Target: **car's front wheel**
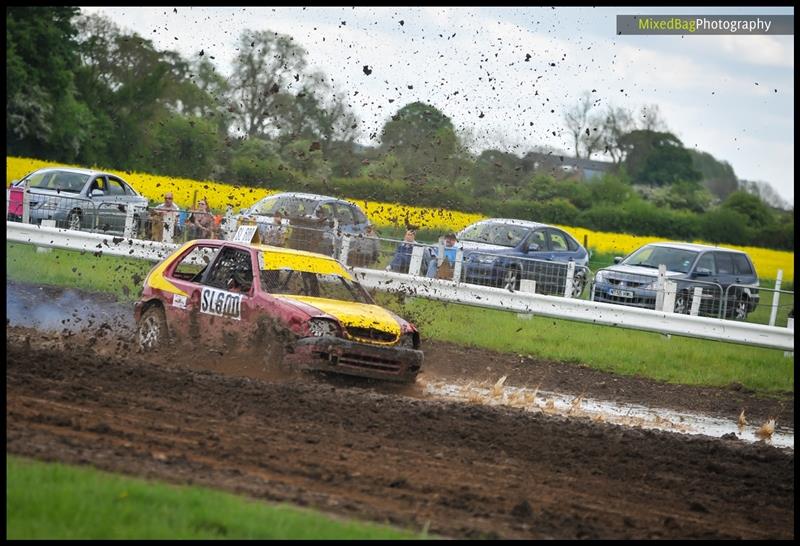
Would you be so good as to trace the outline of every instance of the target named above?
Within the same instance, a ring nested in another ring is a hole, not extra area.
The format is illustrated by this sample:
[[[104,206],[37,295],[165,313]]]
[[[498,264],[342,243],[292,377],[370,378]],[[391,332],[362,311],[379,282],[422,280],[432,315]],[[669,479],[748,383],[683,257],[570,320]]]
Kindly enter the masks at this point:
[[[142,351],[152,351],[166,346],[168,334],[166,319],[163,309],[158,306],[152,306],[144,312],[139,322],[137,330],[137,339],[139,347]]]
[[[688,314],[690,310],[690,306],[689,291],[683,290],[676,295],[674,307],[674,312],[677,314]]]
[[[585,276],[580,274],[574,276],[572,283],[571,298],[580,298],[584,290],[586,282]]]
[[[745,320],[748,314],[749,310],[749,304],[748,300],[746,296],[741,296],[734,303],[731,315],[734,320]]]

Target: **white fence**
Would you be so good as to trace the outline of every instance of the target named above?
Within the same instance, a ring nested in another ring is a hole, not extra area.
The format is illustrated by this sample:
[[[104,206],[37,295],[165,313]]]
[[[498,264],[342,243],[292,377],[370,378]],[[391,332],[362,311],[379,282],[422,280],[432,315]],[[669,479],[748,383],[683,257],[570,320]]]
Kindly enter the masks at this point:
[[[387,291],[403,293],[413,296],[520,313],[684,336],[744,344],[788,351],[794,351],[793,321],[785,328],[672,313],[577,299],[531,293],[520,290],[515,291],[393,272],[355,267],[354,274],[367,287]],[[171,253],[179,245],[167,243],[141,240],[11,222],[7,222],[7,240],[44,247],[51,247],[159,261]]]

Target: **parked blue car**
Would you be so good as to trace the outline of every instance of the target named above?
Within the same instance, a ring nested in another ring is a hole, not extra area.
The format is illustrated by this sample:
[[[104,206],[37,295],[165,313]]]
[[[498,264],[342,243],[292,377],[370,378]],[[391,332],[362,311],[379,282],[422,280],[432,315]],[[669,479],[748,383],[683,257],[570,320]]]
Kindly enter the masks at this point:
[[[579,297],[583,291],[588,277],[589,252],[570,235],[557,227],[535,222],[511,219],[488,219],[471,224],[458,233],[459,244],[464,250],[464,259],[461,278],[463,282],[519,290],[522,279],[536,281],[536,294],[564,295],[567,273],[567,265],[571,260],[575,265],[571,296]]]

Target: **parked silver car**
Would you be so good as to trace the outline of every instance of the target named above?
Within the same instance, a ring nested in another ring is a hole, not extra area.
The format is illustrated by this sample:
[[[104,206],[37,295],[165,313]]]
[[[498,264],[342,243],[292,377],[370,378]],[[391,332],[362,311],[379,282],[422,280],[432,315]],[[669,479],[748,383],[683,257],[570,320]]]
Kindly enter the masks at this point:
[[[657,299],[657,279],[659,266],[664,264],[666,278],[677,284],[674,312],[686,314],[690,312],[696,288],[700,288],[699,315],[743,320],[759,306],[759,279],[751,259],[745,252],[719,247],[678,242],[648,243],[624,258],[615,258],[615,265],[596,271],[592,300],[597,301],[653,309]]]
[[[29,174],[19,181],[13,181],[9,191],[9,204],[8,215],[10,220],[22,220],[23,199],[26,183],[29,188],[30,223],[39,224],[44,220],[54,220],[57,227],[72,229],[83,229],[114,233],[123,233],[128,207],[147,208],[148,201],[121,178],[110,173],[80,168],[57,167],[39,169]]]

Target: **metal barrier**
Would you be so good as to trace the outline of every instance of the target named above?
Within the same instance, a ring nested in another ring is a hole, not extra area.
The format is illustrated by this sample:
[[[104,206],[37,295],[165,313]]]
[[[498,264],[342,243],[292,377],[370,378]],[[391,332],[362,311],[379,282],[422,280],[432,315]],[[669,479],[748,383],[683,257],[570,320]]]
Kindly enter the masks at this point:
[[[697,317],[570,298],[556,297],[468,284],[361,267],[353,269],[355,276],[368,288],[399,292],[414,296],[502,310],[592,323],[772,348],[792,352],[795,344],[793,326],[784,328],[737,321],[726,321],[715,318]],[[90,252],[96,255],[110,255],[159,261],[175,250],[177,245],[46,227],[7,222],[7,240],[39,246]]]
[[[753,323],[783,326],[788,325],[789,319],[793,314],[794,304],[793,291],[780,290],[782,271],[779,270],[775,288],[767,288],[763,287],[755,288],[751,285],[733,284],[726,288],[723,307],[724,317],[735,320],[741,320]]]
[[[38,225],[44,220],[55,222],[55,227],[78,230],[83,229],[91,231],[95,230],[98,220],[98,212],[96,203],[89,199],[77,196],[72,196],[65,192],[55,195],[50,195],[26,191],[14,193],[22,194],[21,201],[17,203],[9,203],[7,210],[7,221],[13,221]],[[13,194],[9,191],[9,201]]]

